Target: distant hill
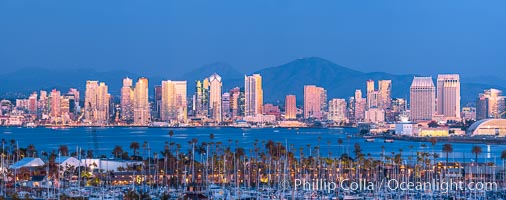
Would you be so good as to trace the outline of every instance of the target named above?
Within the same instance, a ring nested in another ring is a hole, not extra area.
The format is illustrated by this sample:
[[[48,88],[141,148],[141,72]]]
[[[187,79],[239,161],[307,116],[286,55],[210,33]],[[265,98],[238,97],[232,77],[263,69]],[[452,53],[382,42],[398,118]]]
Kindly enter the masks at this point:
[[[327,60],[317,57],[309,57],[295,60],[286,64],[278,66],[266,68],[255,72],[261,74],[263,78],[263,85],[265,102],[284,102],[285,95],[290,94],[295,94],[299,103],[303,102],[303,86],[311,84],[323,87],[327,90],[327,94],[328,98],[347,98],[353,96],[356,89],[361,89],[364,97],[365,93],[366,81],[370,79],[376,80],[387,79],[392,80],[392,97],[409,98],[409,90],[414,74],[402,75],[397,75],[380,72],[365,73],[344,67]],[[488,84],[468,82],[466,79],[462,79],[461,91],[462,101],[464,105],[468,102],[474,102],[477,94],[488,88],[493,88],[504,89],[506,88],[493,84]],[[433,77],[436,84],[436,77]]]
[[[392,97],[408,98],[411,81],[415,75],[411,74],[403,75],[398,75],[381,72],[375,72],[365,73],[345,67],[319,57],[308,57],[295,60],[285,64],[266,68],[253,72],[263,75],[264,102],[284,102],[284,97],[288,94],[295,94],[299,103],[303,102],[303,86],[311,84],[327,88],[328,98],[347,98],[353,96],[355,89],[361,89],[365,98],[365,82],[369,79],[377,80],[386,79],[392,80]],[[123,78],[127,76],[135,80],[142,75],[119,70],[113,71],[101,71],[86,69],[72,69],[50,70],[42,68],[25,68],[9,74],[0,75],[0,97],[7,98],[26,97],[30,92],[43,89],[48,90],[56,88],[65,92],[72,86],[84,92],[85,80],[97,80],[106,82],[109,86],[109,92],[114,96],[118,96]],[[222,62],[215,62],[190,71],[180,76],[177,80],[188,80],[188,96],[193,95],[195,88],[194,82],[205,78],[216,72],[223,78],[223,88],[224,92],[236,86],[243,87],[245,74],[240,72],[230,65]],[[505,87],[500,85],[501,81],[484,80],[480,78],[470,78],[462,77],[462,102],[464,106],[469,102],[474,102],[477,94],[488,88],[506,89]],[[160,85],[161,81],[168,77],[149,77],[151,96],[154,85]]]

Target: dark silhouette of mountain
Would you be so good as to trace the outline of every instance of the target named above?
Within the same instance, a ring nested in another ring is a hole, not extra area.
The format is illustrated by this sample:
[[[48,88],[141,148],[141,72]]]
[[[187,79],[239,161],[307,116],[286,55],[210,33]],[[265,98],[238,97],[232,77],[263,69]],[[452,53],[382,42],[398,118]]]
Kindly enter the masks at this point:
[[[317,85],[326,89],[328,99],[335,98],[347,98],[353,96],[356,89],[361,89],[364,98],[366,94],[365,89],[367,80],[372,79],[376,81],[383,79],[392,80],[392,97],[409,98],[409,88],[415,75],[411,74],[405,75],[398,75],[380,72],[376,72],[366,73],[350,69],[336,64],[324,59],[316,57],[309,57],[295,60],[286,64],[278,66],[266,68],[255,72],[261,74],[263,78],[264,102],[284,102],[285,95],[290,94],[296,94],[298,103],[303,103],[303,91],[304,85]],[[477,96],[477,94],[488,88],[493,88],[504,89],[504,87],[492,84],[487,84],[468,82],[462,78],[461,91],[462,101],[464,105],[468,102],[474,102]],[[436,85],[436,77],[433,77]],[[378,87],[376,82],[376,88]]]
[[[353,96],[356,89],[361,89],[364,98],[366,94],[365,89],[367,79],[379,80],[384,79],[392,80],[392,97],[409,98],[409,88],[415,75],[411,74],[405,75],[399,75],[380,72],[365,73],[338,65],[322,58],[314,57],[308,57],[295,60],[282,65],[267,68],[254,72],[262,75],[263,79],[264,101],[272,103],[283,103],[286,95],[295,93],[299,104],[303,102],[303,91],[304,85],[317,85],[326,89],[328,98],[347,98]],[[105,82],[109,87],[109,92],[116,97],[120,94],[120,90],[123,78],[127,76],[135,80],[142,75],[120,70],[110,71],[101,71],[86,69],[68,69],[50,70],[42,68],[25,68],[11,73],[0,75],[0,97],[5,98],[27,97],[32,91],[49,90],[55,88],[65,92],[71,87],[79,89],[84,96],[85,80],[97,80]],[[223,78],[223,93],[234,87],[244,87],[244,75],[228,64],[217,62],[199,68],[182,75],[178,80],[188,80],[187,96],[193,96],[195,89],[195,81],[204,79],[216,72]],[[483,80],[475,78],[470,80],[462,76],[461,92],[463,106],[470,102],[474,102],[478,94],[485,89],[494,88],[505,90],[506,88],[497,81]],[[153,85],[160,85],[162,80],[168,77],[149,77],[150,95],[153,95]]]

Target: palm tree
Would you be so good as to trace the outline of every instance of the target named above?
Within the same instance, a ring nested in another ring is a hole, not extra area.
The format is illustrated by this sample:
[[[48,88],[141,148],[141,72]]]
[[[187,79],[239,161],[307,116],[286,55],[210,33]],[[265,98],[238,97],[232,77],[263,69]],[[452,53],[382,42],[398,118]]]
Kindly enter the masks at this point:
[[[32,144],[30,144],[27,148],[28,157],[35,157],[36,150],[34,145]]]
[[[448,159],[449,153],[452,153],[453,151],[453,146],[450,144],[444,144],[442,148],[442,150],[446,155],[446,162],[445,167],[447,167],[448,163]]]
[[[482,148],[479,146],[473,146],[472,149],[471,153],[472,152],[474,155],[475,153],[475,159],[476,159],[475,161],[478,165],[478,154],[481,154],[482,152]]]
[[[68,150],[69,152],[68,146],[64,145],[60,145],[58,149],[58,151],[62,154],[60,155],[67,156],[68,154]]]
[[[139,143],[134,141],[134,143],[133,141],[130,145],[130,149],[134,150],[133,151],[134,156],[138,155],[137,154],[137,150],[140,148],[140,144]]]
[[[169,134],[170,139],[169,143],[171,143],[172,138],[174,134],[173,130],[170,130],[168,134]]]
[[[115,158],[119,158],[123,153],[123,150],[121,146],[117,145],[116,145],[113,150],[112,153],[113,154]]]

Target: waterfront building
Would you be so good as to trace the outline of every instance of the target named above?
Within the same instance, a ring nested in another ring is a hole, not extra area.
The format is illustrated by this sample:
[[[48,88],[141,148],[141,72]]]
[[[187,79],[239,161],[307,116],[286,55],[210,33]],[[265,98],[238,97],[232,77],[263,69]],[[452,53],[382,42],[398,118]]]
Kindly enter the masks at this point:
[[[294,95],[287,95],[285,98],[285,119],[289,120],[292,119],[296,119],[297,110],[296,103],[296,96]]]
[[[432,120],[435,110],[435,87],[433,82],[432,77],[414,77],[413,81],[410,87],[410,106],[411,118],[413,122],[422,121],[427,121]]]
[[[121,90],[120,104],[121,112],[121,119],[124,121],[128,122],[133,120],[133,97],[134,99],[133,92],[133,84],[132,79],[131,79],[127,77],[123,79],[123,84]]]
[[[315,86],[316,85],[305,85],[304,88],[304,118],[309,119],[307,118],[323,119],[324,117],[324,112],[326,105],[326,92],[324,88]]]
[[[417,135],[420,137],[448,137],[449,135],[449,129],[445,127],[440,127],[442,128],[421,128],[417,129]]]
[[[410,122],[400,122],[395,124],[395,134],[397,135],[401,135],[412,136],[413,134],[413,129],[415,124]]]
[[[506,119],[482,119],[472,124],[467,130],[467,134],[471,136],[494,136],[505,137],[506,135]]]
[[[437,96],[436,94],[437,102],[437,114],[442,115],[445,119],[452,120],[460,120],[460,102],[461,98],[460,93],[460,78],[458,74],[439,74],[437,80]]]
[[[476,107],[463,107],[462,110],[461,115],[464,120],[471,120],[475,121],[476,119]]]
[[[222,103],[221,99],[222,91],[222,77],[215,73],[209,77],[209,108],[211,111],[211,116],[213,120],[217,122],[221,122],[222,120],[222,107],[221,103]]]
[[[145,126],[149,124],[151,119],[150,113],[149,100],[148,79],[146,78],[139,78],[135,85],[134,92],[133,110],[134,124],[136,125]]]
[[[346,115],[347,111],[347,106],[346,101],[345,99],[341,99],[335,98],[336,99],[331,99],[328,104],[328,110],[329,108],[328,115],[328,119],[340,124],[342,123],[346,123],[348,120]]]
[[[500,118],[504,116],[505,108],[505,96],[502,96],[502,91],[497,89],[488,89],[486,90],[478,96],[476,104],[476,116],[477,120],[485,119],[490,118]]]
[[[365,112],[365,122],[373,123],[378,124],[385,122],[385,114],[384,110],[377,108],[371,108]]]
[[[245,76],[244,89],[245,87],[245,115],[248,116],[254,116],[258,114],[262,114],[263,112],[263,98],[262,79],[261,75],[257,74],[254,74],[250,76]]]
[[[262,107],[264,108],[263,114],[266,115],[272,115],[276,116],[276,118],[278,121],[281,117],[281,112],[279,108],[279,106],[276,106],[272,104],[266,104]]]

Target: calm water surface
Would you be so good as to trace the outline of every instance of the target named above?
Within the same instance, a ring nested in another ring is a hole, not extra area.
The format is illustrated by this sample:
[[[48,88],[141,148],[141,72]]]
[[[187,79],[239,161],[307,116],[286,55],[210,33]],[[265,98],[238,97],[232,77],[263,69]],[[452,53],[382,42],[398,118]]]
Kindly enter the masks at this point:
[[[121,145],[125,151],[133,152],[129,147],[131,142],[136,141],[142,145],[146,140],[152,150],[158,152],[164,149],[165,142],[171,140],[182,145],[182,151],[187,151],[190,147],[187,143],[194,138],[198,139],[198,143],[211,141],[210,134],[214,134],[214,142],[220,141],[226,146],[230,145],[233,149],[237,146],[245,148],[247,153],[253,147],[253,143],[258,139],[260,145],[265,141],[271,140],[294,146],[297,151],[297,156],[300,147],[304,148],[304,155],[309,155],[308,143],[314,155],[314,147],[320,145],[320,156],[327,156],[329,151],[335,156],[348,152],[354,158],[353,149],[354,143],[359,143],[364,154],[369,154],[373,157],[379,157],[383,146],[386,154],[392,156],[391,152],[398,153],[401,148],[403,156],[416,155],[416,151],[423,151],[441,153],[440,160],[444,160],[445,156],[441,151],[443,143],[438,143],[433,147],[426,142],[396,141],[392,143],[383,143],[383,139],[376,139],[376,142],[370,143],[361,138],[346,138],[347,134],[357,133],[356,129],[349,128],[339,129],[296,129],[275,128],[253,129],[225,128],[181,128],[177,129],[161,128],[131,128],[127,127],[101,128],[77,128],[59,129],[37,128],[18,128],[2,127],[0,130],[1,138],[8,140],[14,139],[19,142],[19,147],[25,147],[33,143],[38,151],[49,151],[56,150],[60,144],[68,145],[72,152],[78,146],[83,149],[94,150],[94,154],[112,156],[111,151],[115,145]],[[491,145],[479,144],[484,152],[478,156],[480,161],[501,162],[500,157],[501,151],[506,150],[506,145]],[[450,154],[450,160],[470,162],[475,156],[471,153],[471,149],[474,144],[453,143],[454,153]],[[171,139],[168,134],[169,130],[173,130],[174,134]],[[344,144],[338,145],[338,139],[342,139]],[[427,148],[421,145],[426,144]]]

